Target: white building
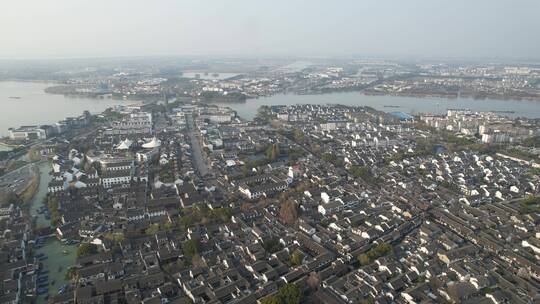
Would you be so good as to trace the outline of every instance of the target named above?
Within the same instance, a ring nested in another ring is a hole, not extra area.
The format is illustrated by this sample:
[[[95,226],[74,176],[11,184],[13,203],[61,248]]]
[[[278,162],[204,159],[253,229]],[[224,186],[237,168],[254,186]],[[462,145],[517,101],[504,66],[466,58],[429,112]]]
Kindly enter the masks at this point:
[[[9,131],[9,138],[13,140],[29,140],[46,139],[47,135],[45,130],[37,126],[21,126],[20,128],[16,129],[10,128]]]

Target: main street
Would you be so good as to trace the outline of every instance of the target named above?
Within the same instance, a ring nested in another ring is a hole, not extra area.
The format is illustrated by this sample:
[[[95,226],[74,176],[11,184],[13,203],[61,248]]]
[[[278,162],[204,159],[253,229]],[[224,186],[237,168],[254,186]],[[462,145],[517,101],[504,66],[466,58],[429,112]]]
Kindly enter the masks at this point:
[[[194,163],[201,178],[210,173],[206,159],[203,154],[200,136],[196,134],[195,125],[192,115],[186,115],[187,122],[187,126],[188,134],[190,141],[192,151],[192,155]]]

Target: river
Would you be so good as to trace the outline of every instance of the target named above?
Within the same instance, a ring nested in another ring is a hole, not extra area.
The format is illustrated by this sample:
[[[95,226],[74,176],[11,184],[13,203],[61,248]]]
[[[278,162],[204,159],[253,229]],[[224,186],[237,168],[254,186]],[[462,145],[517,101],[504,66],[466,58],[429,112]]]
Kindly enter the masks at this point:
[[[36,250],[37,254],[44,253],[47,257],[43,262],[44,269],[49,271],[48,275],[49,279],[49,294],[51,297],[57,293],[58,288],[67,282],[65,278],[68,268],[74,264],[76,257],[76,246],[67,246],[63,244],[55,237],[49,237],[45,242],[44,246]],[[50,221],[45,219],[44,215],[38,212],[39,208],[43,205],[43,201],[47,194],[47,190],[48,184],[51,179],[50,171],[52,167],[48,161],[43,161],[38,165],[40,173],[40,183],[37,191],[30,204],[30,214],[37,217],[36,222],[36,228],[42,228],[50,225]],[[44,296],[39,296],[36,303],[46,303]]]
[[[517,117],[540,118],[540,101],[516,100],[503,100],[485,99],[479,100],[468,98],[444,99],[446,98],[426,97],[378,96],[365,95],[358,92],[347,92],[343,93],[336,93],[316,95],[304,95],[282,94],[254,99],[250,99],[243,103],[218,103],[219,105],[228,106],[234,109],[240,117],[247,119],[252,119],[261,105],[283,105],[306,104],[338,104],[354,106],[369,106],[381,111],[390,112],[399,111],[411,114],[423,113],[444,114],[447,109],[456,108],[466,108],[475,111],[513,111],[516,113],[508,114],[501,114],[513,117]]]
[[[67,117],[81,115],[86,109],[92,113],[98,113],[110,107],[125,102],[121,100],[105,99],[99,99],[79,97],[67,97],[63,95],[49,94],[45,93],[44,89],[54,84],[35,82],[26,82],[0,81],[0,136],[4,136],[8,135],[8,128],[17,127],[24,125],[49,124],[54,123]]]

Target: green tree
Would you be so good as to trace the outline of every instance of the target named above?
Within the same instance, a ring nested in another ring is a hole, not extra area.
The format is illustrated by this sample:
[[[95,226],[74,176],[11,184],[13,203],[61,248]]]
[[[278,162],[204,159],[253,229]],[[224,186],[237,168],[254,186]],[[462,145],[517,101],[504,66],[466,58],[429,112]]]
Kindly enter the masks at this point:
[[[279,157],[280,153],[279,145],[276,143],[272,145],[266,150],[266,157],[270,160],[274,161]]]
[[[305,137],[304,133],[300,130],[298,129],[294,129],[293,132],[293,136],[294,140],[299,142],[303,141]]]
[[[186,241],[182,244],[182,248],[185,255],[190,258],[197,254],[198,254],[199,250],[198,246],[198,242],[195,240],[191,239]]]
[[[270,253],[274,253],[282,249],[282,245],[281,244],[277,238],[273,238],[263,241],[262,246],[266,251]]]
[[[80,257],[94,254],[98,253],[98,249],[96,245],[88,243],[81,243],[77,249],[77,257]]]
[[[299,250],[295,250],[291,255],[290,258],[290,262],[291,266],[298,266],[302,264],[303,256],[303,255]]]
[[[301,302],[302,298],[302,292],[299,287],[294,284],[286,284],[286,285],[279,289],[277,293],[277,298],[279,299],[279,303],[286,304],[298,304]]]
[[[155,223],[150,226],[150,227],[145,230],[145,233],[149,235],[153,235],[159,232],[160,228],[159,224]]]
[[[266,297],[261,300],[261,304],[281,304],[281,303],[277,297],[272,295]]]
[[[367,265],[369,264],[375,260],[380,257],[388,254],[392,252],[393,250],[392,246],[390,244],[386,243],[382,243],[372,248],[367,252],[363,254],[360,254],[357,258],[361,266]]]

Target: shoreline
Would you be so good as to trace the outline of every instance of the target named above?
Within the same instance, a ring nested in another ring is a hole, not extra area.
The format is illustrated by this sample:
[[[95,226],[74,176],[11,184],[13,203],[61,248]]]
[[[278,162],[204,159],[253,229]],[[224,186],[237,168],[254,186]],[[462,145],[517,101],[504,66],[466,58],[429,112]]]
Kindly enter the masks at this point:
[[[413,98],[437,98],[447,100],[453,100],[461,98],[476,100],[489,100],[512,101],[529,101],[540,102],[540,97],[515,96],[511,95],[507,96],[495,94],[491,95],[468,93],[447,93],[449,94],[427,93],[418,94],[412,93],[390,93],[373,91],[368,88],[357,89],[351,88],[352,89],[332,90],[321,92],[316,91],[306,92],[298,92],[286,90],[278,93],[258,96],[246,95],[245,100],[212,100],[212,98],[200,101],[206,103],[228,103],[235,104],[246,103],[250,100],[254,100],[262,98],[266,98],[278,95],[300,95],[307,96],[328,95],[348,93],[358,93],[365,96],[408,97]],[[55,89],[67,86],[58,81],[36,80],[27,80],[7,79],[2,81],[25,82],[31,83],[34,82],[38,83],[53,84],[43,90],[46,94],[57,95],[61,95],[67,98],[86,98],[99,100],[108,99],[132,101],[146,101],[158,96],[140,95],[142,96],[131,95],[127,98],[123,98],[112,92],[106,93],[90,93],[68,92],[55,92]]]

